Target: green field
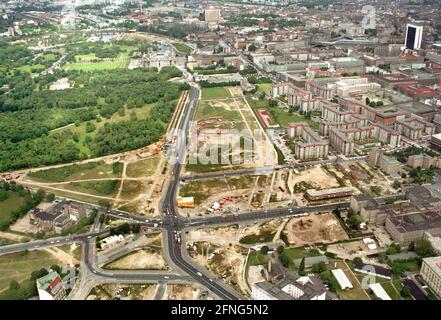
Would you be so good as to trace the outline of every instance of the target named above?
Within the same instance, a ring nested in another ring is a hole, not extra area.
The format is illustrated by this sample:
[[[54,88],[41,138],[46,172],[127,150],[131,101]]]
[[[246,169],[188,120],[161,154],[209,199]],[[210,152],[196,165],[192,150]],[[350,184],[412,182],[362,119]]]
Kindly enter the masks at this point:
[[[258,92],[262,92],[268,94],[272,93],[271,92],[271,89],[274,84],[270,83],[261,83],[263,84],[258,84],[256,85],[258,90]]]
[[[149,158],[137,161],[133,163],[130,163],[127,167],[126,173],[128,177],[134,177],[132,178],[143,177],[147,177],[152,175],[155,171],[159,163],[159,156],[153,156]]]
[[[35,73],[43,71],[45,68],[45,66],[41,64],[37,64],[33,65],[25,65],[18,68],[18,70],[29,73]]]
[[[32,271],[41,269],[42,268],[49,268],[55,264],[59,264],[59,261],[53,257],[50,253],[43,251],[30,251],[24,255],[17,253],[0,256],[0,292],[1,292],[8,288],[11,280],[15,280],[19,282],[28,281],[29,278]]]
[[[306,250],[305,248],[301,247],[298,248],[285,248],[283,251],[282,255],[284,255],[291,259],[291,261],[305,257],[309,257],[318,256],[321,254],[313,250]]]
[[[99,204],[99,203],[101,199],[93,196],[94,195],[81,195],[72,193],[68,190],[62,191],[58,190],[54,190],[43,186],[42,189],[49,193],[53,193],[59,196],[77,200],[93,204]],[[109,201],[111,205],[113,204],[113,200],[107,200],[105,201]],[[90,194],[90,190],[86,190],[86,192]]]
[[[70,71],[94,71],[109,70],[121,68],[125,68],[129,65],[129,61],[130,60],[127,59],[123,60],[106,61],[92,62],[80,62],[69,64],[64,67],[65,70]]]
[[[121,192],[121,197],[125,199],[131,200],[144,191],[143,185],[140,181],[136,181],[127,180],[123,182],[123,184]]]
[[[263,231],[262,231],[258,234],[250,234],[243,237],[238,241],[242,244],[250,244],[261,243],[265,243],[273,241],[275,234],[276,233],[270,230],[265,230]]]
[[[0,246],[9,245],[16,243],[16,242],[9,239],[3,238],[0,237]]]
[[[214,87],[212,88],[202,88],[202,99],[223,99],[231,97],[230,93],[229,92],[226,88],[222,87]]]
[[[32,179],[43,182],[62,182],[78,180],[82,180],[104,178],[113,178],[120,177],[120,174],[116,175],[113,172],[111,164],[106,164],[102,161],[98,162],[91,162],[83,164],[76,164],[53,169],[43,170],[28,174]]]
[[[383,282],[381,284],[384,289],[391,298],[393,300],[402,300],[402,299],[399,293],[391,282]]]
[[[24,204],[24,198],[20,197],[17,193],[9,192],[8,193],[8,199],[5,200],[0,202],[0,224],[9,220],[10,215]]]
[[[65,187],[70,190],[86,193],[89,193],[93,195],[102,196],[109,196],[114,195],[120,185],[120,181],[116,180],[107,180],[103,181],[83,182],[74,182],[70,183]]]
[[[188,46],[184,44],[180,43],[173,43],[172,45],[174,46],[177,51],[184,54],[189,55],[192,53],[192,49]]]
[[[75,57],[75,61],[78,62],[86,62],[92,60],[97,59],[95,53],[90,53],[92,54],[88,54],[76,55]]]
[[[212,117],[223,117],[224,120],[231,121],[242,121],[242,118],[239,112],[235,110],[228,110],[219,105],[212,102],[204,101],[200,101],[195,116],[196,120],[201,120],[206,119]]]
[[[46,61],[55,61],[57,60],[57,56],[55,54],[51,53],[48,53],[43,55],[43,59]]]
[[[290,123],[296,123],[303,122],[308,123],[310,127],[314,129],[318,129],[319,125],[318,123],[310,119],[306,119],[306,117],[295,112],[291,113],[279,107],[272,107],[274,108],[269,107],[268,100],[263,99],[256,100],[249,98],[251,97],[246,97],[246,99],[253,110],[262,109],[267,109],[270,115],[274,122],[279,124],[282,127],[287,128]]]
[[[262,254],[260,251],[254,251],[249,253],[247,265],[249,266],[264,265],[268,263],[268,259],[267,255]]]

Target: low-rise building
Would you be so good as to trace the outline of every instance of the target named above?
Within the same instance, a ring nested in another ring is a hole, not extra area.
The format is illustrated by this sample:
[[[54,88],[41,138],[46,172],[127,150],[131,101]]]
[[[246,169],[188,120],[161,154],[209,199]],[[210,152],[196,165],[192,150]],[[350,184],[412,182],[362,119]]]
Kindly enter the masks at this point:
[[[107,237],[100,241],[100,245],[103,250],[105,250],[114,247],[119,244],[123,242],[125,238],[124,237],[121,233],[120,235],[114,235]]]
[[[353,190],[349,187],[343,187],[339,188],[335,188],[320,190],[310,189],[306,190],[305,195],[306,198],[313,201],[341,197],[345,197],[350,196],[353,194]]]
[[[389,233],[393,240],[401,245],[407,245],[417,240],[423,239],[426,232],[428,232],[434,236],[441,236],[441,199],[432,196],[431,192],[426,187],[416,185],[415,186],[405,187],[405,200],[392,204],[383,204],[368,196],[354,196],[351,200],[351,207],[354,211],[359,212],[364,221],[372,224],[385,226],[386,231]]]
[[[325,286],[318,276],[297,276],[290,274],[288,274],[281,280],[273,282],[265,281],[252,284],[252,299],[255,300],[326,300],[326,288]]]
[[[68,78],[62,78],[53,83],[49,86],[49,90],[53,91],[57,91],[69,89],[71,87]]]
[[[35,225],[42,231],[53,231],[59,232],[64,229],[70,227],[78,222],[78,221],[87,216],[88,213],[84,205],[84,204],[76,202],[70,201],[63,201],[45,210],[42,210],[38,208],[35,208],[30,211],[30,223]]]
[[[65,288],[64,284],[59,274],[55,270],[45,276],[40,278],[36,280],[36,284],[40,300],[61,300],[65,299],[66,295]]]

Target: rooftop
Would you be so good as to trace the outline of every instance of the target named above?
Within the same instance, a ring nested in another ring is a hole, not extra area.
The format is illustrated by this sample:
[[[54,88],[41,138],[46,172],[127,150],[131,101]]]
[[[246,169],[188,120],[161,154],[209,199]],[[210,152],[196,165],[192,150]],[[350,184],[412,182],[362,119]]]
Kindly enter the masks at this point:
[[[275,283],[267,281],[260,282],[253,284],[263,290],[269,294],[273,297],[278,300],[310,300],[317,296],[321,295],[327,291],[323,283],[318,276],[312,276],[302,277],[291,274],[287,274],[283,279]],[[302,294],[298,297],[295,296],[288,293],[291,286],[301,290]]]

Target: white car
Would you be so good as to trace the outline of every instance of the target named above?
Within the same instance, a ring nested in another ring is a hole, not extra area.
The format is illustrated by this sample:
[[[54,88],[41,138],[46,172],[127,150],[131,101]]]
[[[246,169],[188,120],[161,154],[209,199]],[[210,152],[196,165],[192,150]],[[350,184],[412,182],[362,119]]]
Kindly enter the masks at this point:
[[[164,276],[164,279],[169,279],[169,276]]]

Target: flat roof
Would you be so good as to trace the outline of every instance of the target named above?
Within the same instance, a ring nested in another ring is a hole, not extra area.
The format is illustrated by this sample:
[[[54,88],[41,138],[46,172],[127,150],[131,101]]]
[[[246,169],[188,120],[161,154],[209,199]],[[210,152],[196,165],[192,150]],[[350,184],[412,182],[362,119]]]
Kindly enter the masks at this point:
[[[349,187],[340,187],[342,188],[337,188],[327,189],[321,190],[309,189],[305,192],[311,196],[320,196],[327,195],[331,194],[338,193],[352,192],[353,190]]]
[[[370,289],[372,289],[372,290],[376,296],[382,300],[392,300],[380,283],[374,283],[369,285]]]
[[[342,269],[334,269],[330,271],[332,272],[332,273],[338,282],[341,288],[343,289],[350,288],[350,289],[354,287]]]

